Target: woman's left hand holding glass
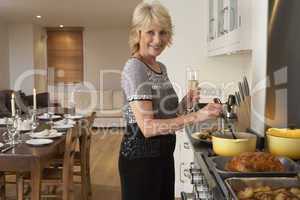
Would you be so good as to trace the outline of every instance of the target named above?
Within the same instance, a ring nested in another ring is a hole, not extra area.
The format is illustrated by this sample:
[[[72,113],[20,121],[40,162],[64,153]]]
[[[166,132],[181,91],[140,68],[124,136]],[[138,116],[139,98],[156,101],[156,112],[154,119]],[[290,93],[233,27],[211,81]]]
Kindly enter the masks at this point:
[[[184,98],[185,98],[187,104],[187,108],[190,109],[191,109],[199,102],[200,98],[200,88],[196,89],[198,90],[193,90],[191,89],[189,90]]]

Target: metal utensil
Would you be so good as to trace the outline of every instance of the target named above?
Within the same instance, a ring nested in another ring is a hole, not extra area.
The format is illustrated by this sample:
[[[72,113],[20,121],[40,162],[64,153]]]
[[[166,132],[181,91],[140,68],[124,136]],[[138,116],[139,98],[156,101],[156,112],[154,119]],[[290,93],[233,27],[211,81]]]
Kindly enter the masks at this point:
[[[246,76],[244,76],[243,79],[244,86],[245,96],[250,96],[250,90],[248,82]]]
[[[233,139],[237,139],[237,138],[234,133],[234,131],[232,127],[232,126],[227,127],[229,128],[229,132],[230,132],[233,138]]]
[[[219,116],[218,119],[218,129],[222,131],[224,130],[225,122],[225,116],[223,111],[222,111]],[[214,97],[213,102],[217,104],[221,104],[222,106],[222,103],[220,99],[219,98],[215,98]]]
[[[235,93],[235,97],[237,106],[240,106],[240,102],[238,97],[238,93],[236,91]]]
[[[244,101],[245,97],[243,87],[241,82],[238,82],[239,92],[241,97],[241,101]]]
[[[236,92],[237,96],[237,100],[241,106],[241,97],[239,92]]]
[[[13,146],[15,145],[11,145],[1,150],[1,153],[3,153],[15,147]]]

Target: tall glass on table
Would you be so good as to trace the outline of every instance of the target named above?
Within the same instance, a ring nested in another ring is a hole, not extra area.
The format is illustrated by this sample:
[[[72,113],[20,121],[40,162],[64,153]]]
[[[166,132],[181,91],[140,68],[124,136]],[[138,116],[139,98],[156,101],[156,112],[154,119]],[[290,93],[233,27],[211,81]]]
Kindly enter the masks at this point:
[[[30,124],[31,132],[32,136],[35,130],[38,126],[39,124],[37,120],[37,111],[38,110],[34,109],[32,111],[31,109],[30,116]]]
[[[6,125],[7,131],[9,138],[9,144],[13,145],[14,147],[17,143],[18,145],[19,139],[19,131],[17,130],[18,128],[18,118],[15,116],[10,117],[12,118],[7,118]]]

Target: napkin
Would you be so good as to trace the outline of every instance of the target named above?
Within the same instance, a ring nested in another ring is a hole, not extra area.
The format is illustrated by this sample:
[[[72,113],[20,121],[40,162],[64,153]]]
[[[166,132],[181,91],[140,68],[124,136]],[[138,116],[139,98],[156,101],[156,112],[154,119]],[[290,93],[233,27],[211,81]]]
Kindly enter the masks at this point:
[[[54,129],[48,130],[50,129],[46,129],[40,132],[37,132],[33,133],[33,136],[36,137],[48,137],[52,135],[50,134],[56,134],[57,132],[58,131]]]
[[[57,121],[53,124],[58,125],[73,125],[77,123],[73,120],[71,119],[63,119],[58,121]]]

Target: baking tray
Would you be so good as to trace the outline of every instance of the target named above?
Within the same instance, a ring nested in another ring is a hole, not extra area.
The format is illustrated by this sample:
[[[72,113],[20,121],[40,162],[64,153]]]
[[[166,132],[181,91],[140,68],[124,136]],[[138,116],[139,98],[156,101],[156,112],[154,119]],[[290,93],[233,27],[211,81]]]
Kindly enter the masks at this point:
[[[298,178],[294,177],[249,177],[251,178],[241,177],[238,178],[236,177],[232,178],[225,179],[225,183],[228,188],[229,191],[231,196],[233,200],[238,200],[237,193],[237,192],[242,190],[247,187],[258,187],[264,185],[269,186],[272,188],[277,188],[284,187],[282,188],[295,187],[300,187],[300,182]]]
[[[230,161],[233,157],[217,156],[215,157],[210,157],[211,160],[214,164],[215,170],[216,168],[217,173],[219,173],[222,178],[237,177],[271,177],[278,176],[276,177],[285,176],[293,176],[297,175],[298,172],[300,172],[300,166],[292,160],[288,158],[284,157],[278,157],[278,158],[285,168],[287,170],[283,172],[238,172],[228,171],[225,169],[226,163]]]

